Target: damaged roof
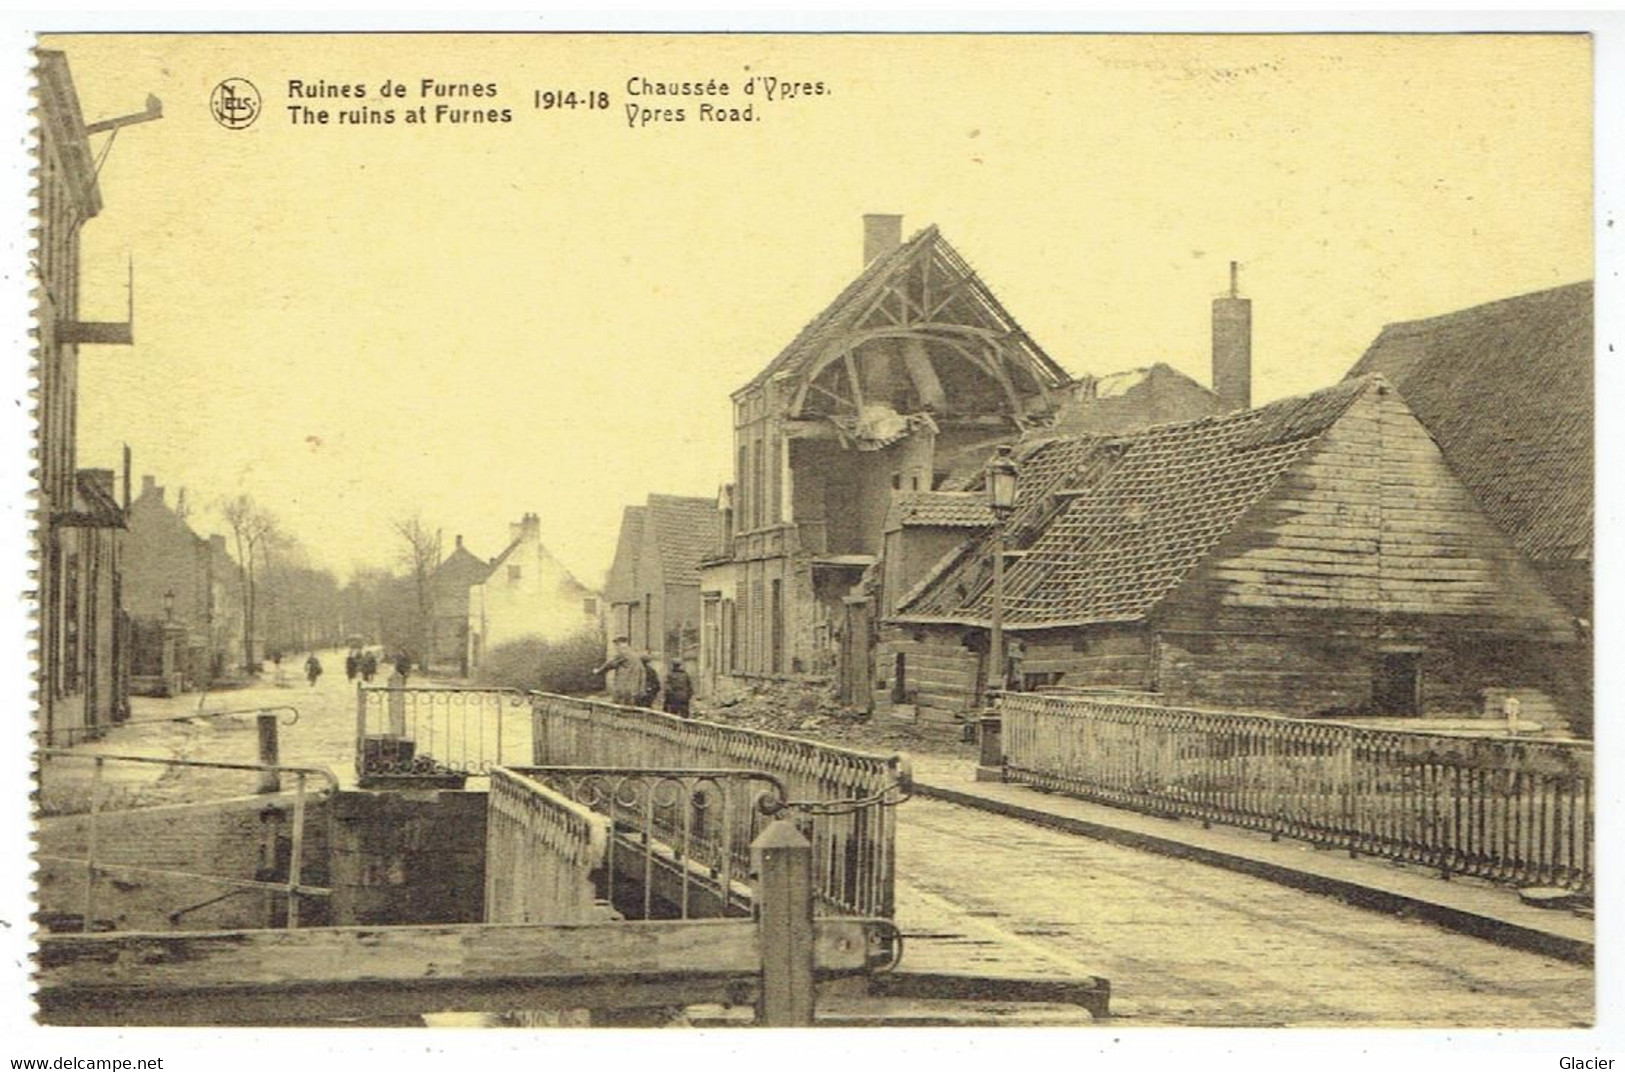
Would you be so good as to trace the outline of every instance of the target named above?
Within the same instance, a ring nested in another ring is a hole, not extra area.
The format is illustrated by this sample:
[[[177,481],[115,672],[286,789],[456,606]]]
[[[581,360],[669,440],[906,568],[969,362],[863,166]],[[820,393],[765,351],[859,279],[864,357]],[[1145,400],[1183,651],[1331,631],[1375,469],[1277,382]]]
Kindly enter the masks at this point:
[[[781,374],[799,374],[815,366],[832,342],[859,328],[885,290],[903,279],[918,265],[925,262],[945,280],[958,280],[961,296],[992,329],[1004,336],[1050,387],[1070,382],[1071,377],[1032,340],[933,224],[886,254],[877,257],[816,317],[777,356],[741,390],[756,387]]]
[[[1593,371],[1593,283],[1587,281],[1481,305],[1437,317],[1387,325],[1349,373],[1350,378],[1377,372],[1389,380],[1438,444],[1450,466],[1478,499],[1488,516],[1534,561],[1590,560],[1594,541]]]
[[[1013,627],[1138,620],[1174,590],[1285,472],[1379,378],[1366,376],[1299,398],[1191,422],[1156,426],[1127,436],[1078,436],[1029,443],[1017,455],[1021,473],[1017,504],[1005,531],[1009,547],[1025,551],[1006,570],[1005,622]],[[934,572],[934,579],[904,600],[898,617],[918,621],[984,622],[991,614],[989,535],[958,550]]]

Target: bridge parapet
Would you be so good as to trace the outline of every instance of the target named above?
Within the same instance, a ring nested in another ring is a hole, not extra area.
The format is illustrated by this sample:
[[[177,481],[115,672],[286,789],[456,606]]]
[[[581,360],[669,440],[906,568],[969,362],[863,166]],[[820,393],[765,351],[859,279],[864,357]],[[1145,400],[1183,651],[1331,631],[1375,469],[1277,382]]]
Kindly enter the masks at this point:
[[[566,766],[663,769],[759,771],[778,779],[789,798],[779,807],[793,815],[813,845],[814,888],[823,907],[848,914],[890,918],[895,907],[895,804],[906,798],[911,783],[906,757],[868,753],[789,736],[671,716],[647,710],[546,693],[532,693],[534,763],[540,767]]]
[[[1443,875],[1464,874],[1515,883],[1590,891],[1594,880],[1594,753],[1589,743],[1370,728],[1345,722],[1167,707],[1125,699],[1053,693],[1011,694],[999,698],[1005,779],[1122,807],[1241,826],[1333,847],[1437,868]]]
[[[488,923],[585,922],[606,918],[608,891],[604,884],[610,865],[611,820],[574,801],[521,772],[500,768],[491,769],[486,840],[484,921]]]

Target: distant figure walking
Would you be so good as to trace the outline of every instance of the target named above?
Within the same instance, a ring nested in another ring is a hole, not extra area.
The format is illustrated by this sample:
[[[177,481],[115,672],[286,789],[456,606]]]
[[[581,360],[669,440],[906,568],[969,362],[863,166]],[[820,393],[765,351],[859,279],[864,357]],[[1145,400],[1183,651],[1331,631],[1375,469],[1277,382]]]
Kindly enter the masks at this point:
[[[618,636],[613,639],[614,654],[602,664],[594,669],[593,673],[608,675],[607,683],[613,703],[624,706],[630,706],[637,703],[644,690],[644,662],[630,649],[629,637]]]
[[[347,654],[345,662],[345,668],[347,680],[353,682],[360,672],[360,658],[357,652],[352,651]]]
[[[323,669],[318,658],[313,651],[307,659],[305,663],[305,672],[311,686],[314,687],[322,673]]]
[[[693,691],[691,679],[680,660],[673,660],[665,682],[664,708],[666,712],[686,719],[691,717],[690,708]]]
[[[394,666],[397,673],[401,678],[403,682],[408,678],[412,663],[410,658],[404,651],[397,654],[394,660]]]
[[[378,660],[376,654],[370,651],[365,651],[360,658],[360,672],[364,682],[370,684],[376,675],[378,667]]]

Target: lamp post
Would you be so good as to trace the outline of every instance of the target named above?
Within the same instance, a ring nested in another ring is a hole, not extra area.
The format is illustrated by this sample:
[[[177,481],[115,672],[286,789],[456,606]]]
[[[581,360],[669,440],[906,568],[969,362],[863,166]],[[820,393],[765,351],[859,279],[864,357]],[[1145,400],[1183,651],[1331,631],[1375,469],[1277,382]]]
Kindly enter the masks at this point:
[[[1005,523],[1015,507],[1019,472],[1008,445],[999,448],[986,464],[985,479],[987,502],[996,522],[991,545],[993,568],[992,602],[989,639],[990,689],[1003,689],[1008,685],[1004,637],[1004,562],[1006,550]],[[998,712],[990,708],[979,718],[980,755],[974,780],[1000,782],[1004,780],[1004,759],[1002,743],[1002,719]]]
[[[173,621],[174,615],[175,593],[173,589],[169,589],[163,594],[163,599],[166,621]]]
[[[998,688],[1006,687],[1004,624],[1005,523],[1015,507],[1019,472],[1009,445],[999,447],[987,464],[985,485],[988,505],[996,520],[992,549],[993,571],[992,606],[990,622],[990,660],[997,676]]]

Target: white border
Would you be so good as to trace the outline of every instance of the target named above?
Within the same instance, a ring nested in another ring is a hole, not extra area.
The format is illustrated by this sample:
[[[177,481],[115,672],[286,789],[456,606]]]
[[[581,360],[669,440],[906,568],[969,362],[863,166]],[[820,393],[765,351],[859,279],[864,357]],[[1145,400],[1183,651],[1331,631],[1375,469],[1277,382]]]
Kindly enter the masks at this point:
[[[28,355],[27,239],[19,225],[29,210],[27,95],[33,31],[236,31],[535,30],[966,32],[1327,32],[1587,31],[1595,34],[1598,401],[1597,652],[1625,652],[1625,635],[1617,627],[1625,576],[1612,557],[1625,527],[1621,490],[1625,451],[1610,424],[1625,404],[1625,373],[1608,346],[1625,352],[1625,282],[1621,278],[1625,168],[1625,16],[1617,11],[1346,12],[1320,11],[1244,12],[1174,10],[1152,3],[1135,12],[1038,10],[945,12],[924,8],[816,13],[781,3],[750,11],[524,10],[450,13],[409,5],[369,5],[347,11],[249,11],[191,3],[161,11],[37,11],[0,14],[0,142],[8,152],[0,176],[0,257],[0,326],[12,357],[0,369],[0,571],[0,694],[13,722],[0,753],[0,792],[15,810],[1,837],[0,859],[14,862],[0,881],[0,952],[10,980],[0,1010],[0,1059],[36,1056],[165,1056],[167,1069],[324,1067],[345,1059],[427,1069],[457,1059],[589,1067],[759,1061],[777,1068],[823,1067],[834,1061],[875,1063],[927,1056],[934,1064],[1159,1067],[1184,1059],[1208,1067],[1367,1067],[1375,1063],[1409,1068],[1471,1062],[1475,1069],[1557,1069],[1560,1055],[1625,1058],[1625,1009],[1619,975],[1620,868],[1614,847],[1622,801],[1614,749],[1625,736],[1613,724],[1625,686],[1620,670],[1603,658],[1597,674],[1598,748],[1604,768],[1598,837],[1603,903],[1599,925],[1598,1028],[1589,1032],[1153,1031],[1104,1025],[1088,1031],[920,1032],[818,1032],[813,1042],[777,1032],[617,1032],[207,1031],[42,1029],[33,1024],[27,999],[29,875],[16,866],[30,851],[24,801],[28,783],[29,665],[25,658],[26,608],[14,595],[31,546],[23,524],[31,427],[26,419]]]

